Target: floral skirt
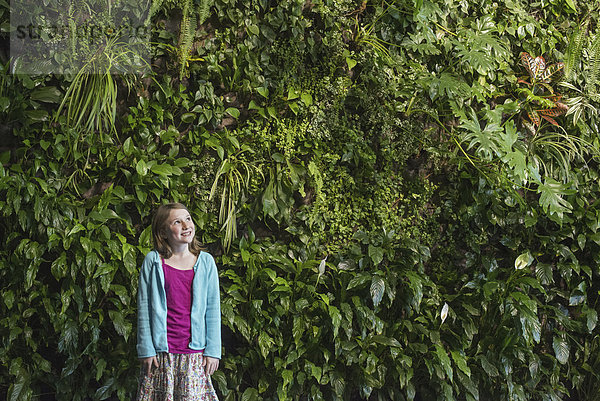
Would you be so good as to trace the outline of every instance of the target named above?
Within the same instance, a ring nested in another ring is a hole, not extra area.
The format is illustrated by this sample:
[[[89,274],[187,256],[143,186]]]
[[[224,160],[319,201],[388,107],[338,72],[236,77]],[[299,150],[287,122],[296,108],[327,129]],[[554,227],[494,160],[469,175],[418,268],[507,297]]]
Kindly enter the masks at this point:
[[[149,376],[141,369],[136,401],[218,401],[218,399],[209,376],[205,374],[203,363],[203,353],[179,354],[161,353],[157,355],[159,367],[153,367]]]

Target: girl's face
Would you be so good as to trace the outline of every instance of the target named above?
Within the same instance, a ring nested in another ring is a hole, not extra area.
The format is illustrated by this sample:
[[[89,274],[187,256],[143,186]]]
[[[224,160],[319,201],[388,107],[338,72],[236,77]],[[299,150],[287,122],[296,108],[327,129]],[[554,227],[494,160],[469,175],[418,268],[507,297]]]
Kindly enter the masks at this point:
[[[166,222],[166,234],[168,243],[172,247],[177,247],[177,245],[188,244],[192,243],[195,235],[195,227],[191,217],[188,211],[184,209],[174,209],[170,211],[169,219]]]

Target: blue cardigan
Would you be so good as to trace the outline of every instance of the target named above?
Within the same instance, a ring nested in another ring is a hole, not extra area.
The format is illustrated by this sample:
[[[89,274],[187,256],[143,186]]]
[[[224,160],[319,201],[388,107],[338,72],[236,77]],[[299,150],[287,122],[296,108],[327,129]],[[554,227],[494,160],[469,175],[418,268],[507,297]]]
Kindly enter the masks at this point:
[[[158,252],[154,250],[147,254],[141,266],[137,296],[138,303],[137,348],[138,358],[145,358],[153,356],[161,352],[168,352],[167,331],[167,313],[166,296],[164,284],[164,275],[161,258]],[[221,359],[221,326],[219,284],[217,268],[214,259],[209,253],[201,251],[193,268],[194,274],[192,285],[191,328],[191,340],[189,347],[196,350],[204,350],[204,355]]]

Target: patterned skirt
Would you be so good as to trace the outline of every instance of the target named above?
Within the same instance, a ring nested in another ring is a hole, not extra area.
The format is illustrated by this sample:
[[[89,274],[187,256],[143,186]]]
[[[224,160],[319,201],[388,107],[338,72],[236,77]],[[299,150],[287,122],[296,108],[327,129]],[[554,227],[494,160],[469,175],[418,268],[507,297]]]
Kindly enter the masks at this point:
[[[203,363],[203,353],[179,354],[161,353],[157,355],[159,366],[153,368],[149,376],[141,370],[136,401],[218,401],[218,399],[209,376],[205,374]]]

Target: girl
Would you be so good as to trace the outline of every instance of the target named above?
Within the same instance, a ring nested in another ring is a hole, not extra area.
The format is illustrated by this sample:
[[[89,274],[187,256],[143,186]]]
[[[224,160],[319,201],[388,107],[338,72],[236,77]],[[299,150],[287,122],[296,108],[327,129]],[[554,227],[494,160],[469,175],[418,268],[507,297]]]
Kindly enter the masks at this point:
[[[137,351],[142,366],[137,397],[137,401],[218,401],[209,376],[218,368],[221,351],[219,285],[217,269],[213,257],[209,254],[200,250],[199,244],[195,237],[195,226],[187,209],[181,203],[169,203],[158,208],[152,223],[152,234],[155,249],[147,254],[141,267],[138,292],[138,308]]]

